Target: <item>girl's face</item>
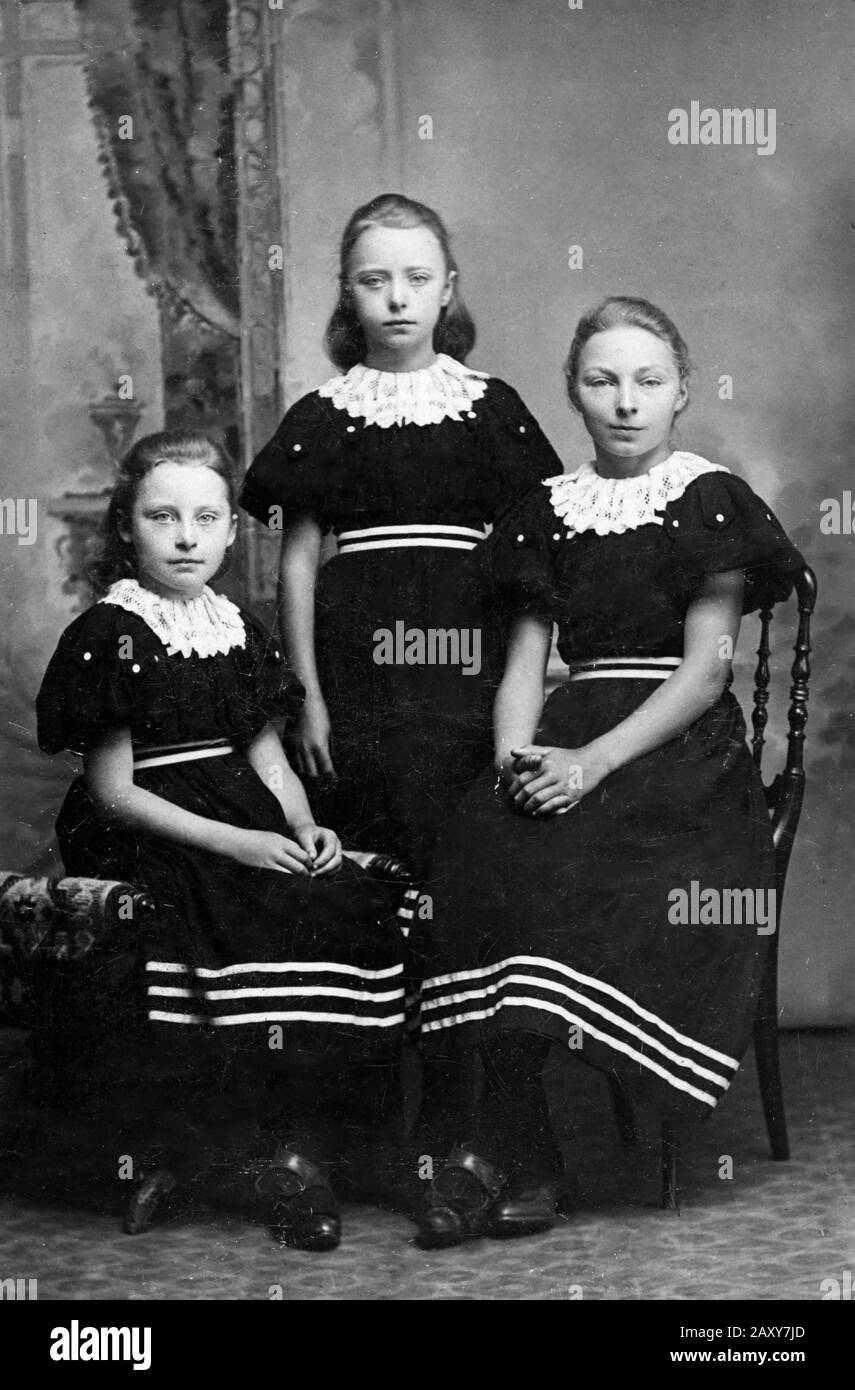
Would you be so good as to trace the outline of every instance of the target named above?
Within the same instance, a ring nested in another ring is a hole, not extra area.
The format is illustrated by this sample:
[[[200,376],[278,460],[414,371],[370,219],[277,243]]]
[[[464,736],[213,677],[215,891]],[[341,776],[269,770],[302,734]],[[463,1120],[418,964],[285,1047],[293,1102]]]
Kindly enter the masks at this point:
[[[408,228],[370,227],[359,237],[351,254],[348,283],[355,311],[366,338],[366,365],[389,371],[412,371],[429,365],[434,361],[433,336],[441,311],[451,300],[453,277],[448,274],[441,246],[434,233],[424,226]]]
[[[169,599],[191,599],[199,596],[203,588],[220,568],[226,552],[236,537],[237,518],[230,508],[225,480],[208,466],[164,462],[155,466],[143,479],[138,490],[130,519],[123,518],[118,528],[122,539],[133,544],[137,562],[137,577],[141,585]]]
[[[599,471],[609,476],[633,476],[647,472],[651,467],[667,458],[671,452],[670,435],[675,415],[683,409],[689,397],[667,343],[643,328],[622,326],[596,333],[586,342],[580,354],[575,390],[576,401],[594,443]]]

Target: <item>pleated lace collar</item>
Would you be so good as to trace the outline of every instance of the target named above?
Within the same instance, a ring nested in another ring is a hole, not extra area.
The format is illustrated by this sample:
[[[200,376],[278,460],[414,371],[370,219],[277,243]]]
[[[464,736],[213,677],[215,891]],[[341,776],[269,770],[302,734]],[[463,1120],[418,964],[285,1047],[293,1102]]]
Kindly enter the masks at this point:
[[[641,476],[621,479],[600,477],[593,462],[588,462],[573,472],[544,480],[544,485],[550,489],[550,500],[554,511],[572,534],[591,530],[599,535],[620,534],[647,524],[663,524],[662,512],[669,503],[683,494],[687,486],[703,473],[730,471],[689,452],[677,451]]]
[[[319,388],[318,394],[331,400],[334,407],[346,411],[349,416],[383,428],[404,424],[427,425],[440,423],[444,419],[460,420],[485,393],[488,375],[468,367],[445,354],[439,354],[432,365],[415,371],[398,373],[380,370],[357,364],[345,374],[330,379]]]
[[[141,586],[136,579],[126,578],[113,584],[101,602],[117,605],[141,618],[165,646],[169,655],[180,654],[187,658],[193,653],[203,657],[226,653],[235,647],[245,647],[246,631],[239,609],[225,596],[216,594],[206,585],[198,598],[187,600],[171,600],[154,593]]]

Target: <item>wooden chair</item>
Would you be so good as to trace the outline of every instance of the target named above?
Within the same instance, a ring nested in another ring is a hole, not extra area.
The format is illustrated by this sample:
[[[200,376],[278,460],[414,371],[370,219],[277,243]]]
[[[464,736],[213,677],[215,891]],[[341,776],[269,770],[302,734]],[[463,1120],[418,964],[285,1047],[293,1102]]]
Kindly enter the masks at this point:
[[[803,760],[810,675],[810,625],[818,593],[815,573],[807,566],[795,580],[798,620],[789,697],[786,765],[764,789],[771,822],[775,857],[776,925],[769,947],[752,1030],[764,1116],[774,1160],[787,1160],[790,1155],[780,1071],[778,1043],[778,960],[780,917],[789,862],[802,808],[805,779]],[[756,767],[761,771],[768,715],[771,608],[760,609],[761,632],[754,678],[752,751]],[[662,1124],[661,1184],[662,1208],[679,1211],[680,1140],[672,1125]],[[619,1082],[610,1079],[609,1085],[616,1119],[623,1143],[628,1146],[638,1142],[631,1100]]]

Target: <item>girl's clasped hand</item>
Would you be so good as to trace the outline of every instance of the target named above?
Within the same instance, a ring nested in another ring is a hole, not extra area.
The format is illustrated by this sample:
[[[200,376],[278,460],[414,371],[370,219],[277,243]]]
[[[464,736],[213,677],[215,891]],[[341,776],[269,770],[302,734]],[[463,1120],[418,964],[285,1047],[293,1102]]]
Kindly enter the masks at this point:
[[[602,781],[608,770],[604,762],[590,746],[574,749],[530,744],[513,750],[503,763],[500,778],[511,806],[522,815],[545,817],[563,813],[573,808]]]
[[[312,824],[292,828],[293,840],[273,831],[247,830],[238,833],[235,842],[232,857],[248,867],[298,874],[318,876],[332,873],[340,867],[342,862],[342,850],[337,835],[329,829]]]

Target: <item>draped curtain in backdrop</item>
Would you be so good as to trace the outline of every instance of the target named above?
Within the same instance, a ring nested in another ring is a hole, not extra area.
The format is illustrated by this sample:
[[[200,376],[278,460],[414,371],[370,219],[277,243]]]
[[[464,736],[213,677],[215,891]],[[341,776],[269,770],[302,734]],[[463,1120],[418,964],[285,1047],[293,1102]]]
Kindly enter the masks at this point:
[[[233,90],[228,61],[228,0],[95,0],[76,0],[87,55],[90,101],[99,135],[100,155],[117,221],[139,272],[174,321],[193,319],[238,339],[238,298],[236,244],[236,189],[233,126]]]

